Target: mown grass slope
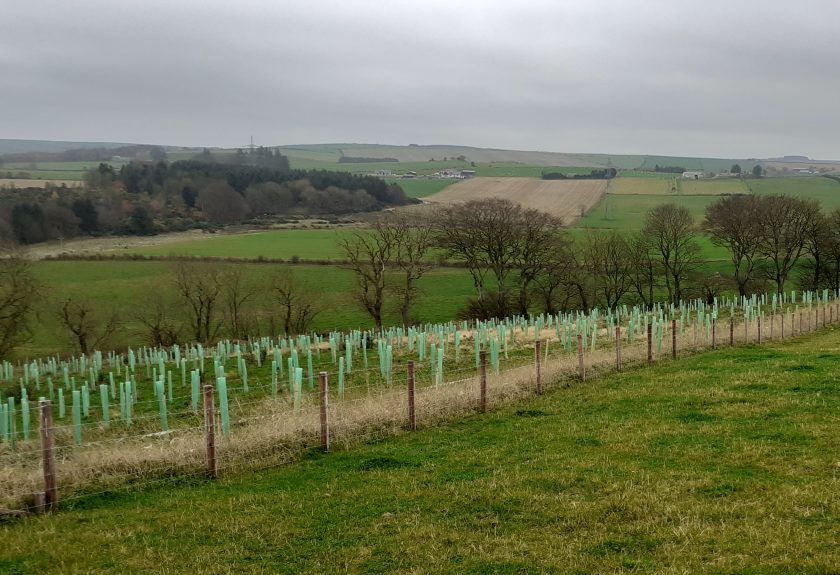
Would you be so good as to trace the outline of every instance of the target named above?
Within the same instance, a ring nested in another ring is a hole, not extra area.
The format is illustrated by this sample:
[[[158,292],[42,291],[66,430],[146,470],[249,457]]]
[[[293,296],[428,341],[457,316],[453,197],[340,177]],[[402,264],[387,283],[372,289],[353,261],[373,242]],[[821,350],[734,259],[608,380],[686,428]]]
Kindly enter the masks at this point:
[[[835,573],[840,561],[840,519],[838,438],[840,434],[840,388],[834,375],[840,332],[834,330],[789,343],[718,351],[593,380],[457,422],[331,454],[310,453],[297,463],[247,476],[233,475],[213,483],[196,482],[83,500],[56,515],[11,522],[0,526],[0,572],[5,573],[450,573],[740,573]]]

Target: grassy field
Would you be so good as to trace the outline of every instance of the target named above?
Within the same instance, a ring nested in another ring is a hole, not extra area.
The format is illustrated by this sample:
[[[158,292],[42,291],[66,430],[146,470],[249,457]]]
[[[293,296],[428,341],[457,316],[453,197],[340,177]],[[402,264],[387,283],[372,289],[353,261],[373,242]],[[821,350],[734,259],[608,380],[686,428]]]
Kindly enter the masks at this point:
[[[686,180],[678,179],[678,190],[681,195],[716,195],[739,194],[746,194],[750,193],[749,189],[742,180],[731,178],[726,179]]]
[[[298,229],[294,230],[276,230],[239,234],[209,235],[205,238],[123,250],[120,254],[137,254],[161,256],[180,255],[199,256],[203,257],[268,258],[290,259],[296,256],[303,259],[337,259],[342,256],[337,241],[350,232],[345,229],[332,228],[313,230]]]
[[[717,200],[715,196],[679,196],[615,194],[609,194],[577,223],[578,227],[629,230],[637,230],[643,227],[645,214],[655,206],[665,203],[674,203],[686,207],[699,222],[704,217],[706,206]]]
[[[446,573],[485,574],[600,573],[829,574],[840,564],[840,501],[837,497],[837,438],[840,391],[833,377],[840,333],[833,331],[788,343],[713,352],[598,379],[586,385],[552,389],[545,397],[519,401],[491,413],[326,455],[313,450],[291,465],[246,475],[233,474],[214,483],[183,480],[164,487],[84,499],[55,515],[1,523],[0,572],[13,574],[86,573]]]
[[[840,208],[840,185],[837,181],[821,177],[791,177],[787,178],[765,178],[747,181],[748,188],[755,194],[784,194],[807,199],[814,199],[818,200],[826,212]]]
[[[21,357],[44,356],[69,347],[71,342],[59,328],[56,313],[57,302],[70,296],[90,298],[105,310],[119,310],[125,324],[108,347],[138,346],[147,343],[141,324],[133,315],[145,311],[145,305],[154,294],[172,295],[173,266],[178,263],[131,261],[46,261],[36,264],[37,275],[49,288],[41,307],[31,343],[21,348],[17,354]],[[291,268],[305,291],[316,296],[323,311],[315,320],[313,327],[317,331],[341,330],[373,327],[372,321],[351,298],[354,288],[354,274],[349,270],[327,266],[296,265]],[[419,282],[421,294],[413,313],[424,322],[441,322],[451,320],[474,292],[471,279],[466,269],[442,268],[431,272]],[[240,264],[248,280],[265,290],[251,305],[251,311],[263,315],[260,332],[269,333],[265,318],[271,313],[280,313],[269,292],[271,278],[283,265],[256,264]],[[399,321],[395,298],[390,297],[392,305],[386,306],[385,322],[392,325]]]
[[[669,178],[659,178],[637,177],[636,176],[626,177],[621,176],[612,180],[611,179],[608,190],[609,194],[622,195],[676,195],[672,190],[673,185],[673,177]]]

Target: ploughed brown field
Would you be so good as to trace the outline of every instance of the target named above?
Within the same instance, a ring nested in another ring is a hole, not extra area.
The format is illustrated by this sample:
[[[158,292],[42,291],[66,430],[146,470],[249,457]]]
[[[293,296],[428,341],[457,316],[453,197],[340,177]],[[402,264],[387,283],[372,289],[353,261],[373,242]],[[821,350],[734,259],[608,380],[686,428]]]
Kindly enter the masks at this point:
[[[608,180],[545,180],[534,178],[502,177],[504,178],[476,177],[447,187],[440,192],[424,198],[428,202],[440,204],[460,202],[489,198],[504,198],[521,204],[526,207],[538,209],[562,218],[564,225],[572,225],[584,214],[598,203],[607,189]]]

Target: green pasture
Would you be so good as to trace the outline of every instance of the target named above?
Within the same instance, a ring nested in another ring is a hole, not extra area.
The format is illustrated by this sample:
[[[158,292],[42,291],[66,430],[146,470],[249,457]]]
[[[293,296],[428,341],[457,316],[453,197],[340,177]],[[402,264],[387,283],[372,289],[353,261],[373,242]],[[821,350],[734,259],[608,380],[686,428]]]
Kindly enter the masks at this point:
[[[64,573],[345,574],[407,573],[446,574],[700,573],[754,575],[835,573],[840,561],[840,500],[837,496],[837,419],[840,391],[834,376],[840,333],[832,330],[790,342],[709,352],[648,368],[636,368],[568,387],[553,382],[546,396],[520,400],[484,414],[345,449],[337,445],[329,455],[312,449],[292,464],[254,472],[227,470],[219,481],[174,478],[160,485],[81,499],[55,514],[0,523],[0,572],[21,575]]]
[[[627,177],[621,177],[615,178],[609,182],[608,193],[616,195],[647,195],[670,196],[676,195],[672,190],[674,178],[648,177],[631,176]]]
[[[36,265],[37,276],[49,287],[40,307],[31,342],[18,351],[20,357],[46,356],[60,350],[72,350],[71,340],[58,326],[57,303],[68,297],[85,298],[95,303],[103,312],[117,311],[125,324],[107,347],[121,348],[148,343],[138,317],[148,311],[150,303],[157,297],[174,300],[173,272],[180,262],[140,261],[43,261]],[[352,298],[355,287],[355,277],[352,271],[333,266],[260,264],[235,264],[243,270],[247,281],[258,287],[259,293],[247,306],[246,315],[258,318],[253,333],[269,334],[272,314],[276,318],[279,311],[271,293],[271,278],[282,269],[292,269],[303,292],[314,296],[323,311],[315,319],[313,329],[321,332],[373,327],[373,322]],[[417,283],[421,291],[412,315],[421,322],[444,322],[453,319],[474,292],[472,281],[467,271],[456,268],[435,269]],[[385,323],[392,325],[400,323],[395,296],[391,295],[386,303]],[[185,333],[184,340],[191,338]]]
[[[783,194],[801,198],[818,200],[826,213],[840,207],[840,182],[824,177],[780,177],[777,178],[746,179],[746,184],[753,193],[758,195],[765,194]]]
[[[678,193],[684,195],[718,195],[749,194],[750,190],[742,180],[736,178],[716,179],[706,179],[694,180],[677,178]]]
[[[706,207],[716,200],[716,196],[688,196],[652,194],[606,194],[603,199],[578,222],[578,227],[626,230],[637,230],[643,227],[645,214],[651,209],[661,204],[668,203],[674,203],[687,208],[698,222],[704,218]]]
[[[138,254],[156,256],[184,256],[213,257],[290,259],[295,258],[314,260],[341,259],[341,253],[338,242],[341,237],[348,235],[352,231],[342,228],[313,229],[302,229],[274,230],[237,234],[206,234],[200,238],[152,246],[122,250],[118,254]]]

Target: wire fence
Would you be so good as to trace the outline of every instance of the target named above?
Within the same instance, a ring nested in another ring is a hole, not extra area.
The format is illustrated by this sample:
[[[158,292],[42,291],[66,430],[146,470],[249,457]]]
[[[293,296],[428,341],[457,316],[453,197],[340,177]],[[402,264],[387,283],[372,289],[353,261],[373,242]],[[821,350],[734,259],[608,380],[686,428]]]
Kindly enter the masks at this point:
[[[316,385],[296,397],[286,389],[272,396],[277,385],[254,380],[251,389],[264,395],[233,397],[228,406],[229,418],[223,422],[218,388],[202,382],[201,401],[194,411],[189,404],[193,395],[171,396],[185,409],[172,412],[174,425],[161,432],[157,414],[146,414],[133,418],[130,426],[121,421],[81,423],[86,440],[82,445],[75,440],[80,426],[53,423],[54,404],[43,399],[34,407],[27,438],[0,444],[0,515],[43,511],[111,491],[273,467],[292,461],[306,450],[316,448],[345,449],[480,412],[557,387],[586,382],[601,375],[716,348],[764,343],[806,334],[836,322],[840,316],[836,300],[797,311],[786,311],[753,317],[717,319],[703,324],[696,322],[680,326],[674,318],[656,338],[648,323],[647,330],[630,330],[625,326],[606,326],[600,330],[598,345],[585,345],[581,333],[569,342],[550,330],[538,331],[530,344],[519,344],[492,363],[485,349],[476,368],[469,352],[464,352],[465,365],[449,365],[441,372],[422,362],[400,359],[393,373],[382,379],[381,369],[356,370],[354,381],[339,393],[335,385],[339,371],[320,372]]]

